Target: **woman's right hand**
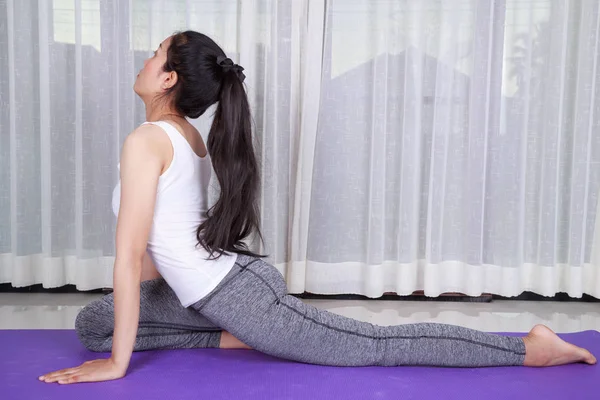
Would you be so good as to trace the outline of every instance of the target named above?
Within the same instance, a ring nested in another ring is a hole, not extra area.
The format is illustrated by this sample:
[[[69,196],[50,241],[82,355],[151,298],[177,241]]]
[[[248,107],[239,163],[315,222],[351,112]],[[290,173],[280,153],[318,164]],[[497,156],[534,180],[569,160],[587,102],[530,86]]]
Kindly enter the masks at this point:
[[[127,366],[118,364],[111,358],[105,359],[98,359],[85,362],[79,366],[65,369],[49,373],[39,377],[39,380],[48,383],[58,382],[60,384],[67,384],[87,382],[98,382],[119,379],[125,376],[127,370]]]

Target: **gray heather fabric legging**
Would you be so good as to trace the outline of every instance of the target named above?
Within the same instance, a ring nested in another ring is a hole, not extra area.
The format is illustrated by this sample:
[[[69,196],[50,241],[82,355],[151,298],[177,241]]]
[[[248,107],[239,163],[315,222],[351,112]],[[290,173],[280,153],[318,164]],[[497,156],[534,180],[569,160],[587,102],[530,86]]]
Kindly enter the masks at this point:
[[[522,338],[497,335],[445,324],[424,323],[389,326],[380,326],[346,317],[311,306],[288,294],[284,278],[276,268],[261,259],[240,254],[233,268],[214,290],[201,300],[187,308],[182,307],[174,293],[162,278],[142,282],[140,320],[134,351],[182,348],[219,348],[221,330],[225,330],[254,349],[273,356],[305,363],[339,366],[384,366],[417,365],[468,367],[523,365],[525,354],[525,346]],[[82,343],[90,350],[104,352],[111,351],[114,322],[114,299],[111,294],[91,303],[81,310],[76,320],[76,329]]]

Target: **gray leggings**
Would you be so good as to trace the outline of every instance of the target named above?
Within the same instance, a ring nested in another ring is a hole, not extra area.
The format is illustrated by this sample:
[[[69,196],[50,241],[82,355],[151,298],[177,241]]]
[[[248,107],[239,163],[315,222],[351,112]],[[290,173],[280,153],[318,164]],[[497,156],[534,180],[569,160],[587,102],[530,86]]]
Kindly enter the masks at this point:
[[[142,282],[140,320],[134,351],[159,349],[219,347],[221,330],[226,330],[253,349],[273,356],[305,363],[338,366],[372,366],[427,365],[431,366],[468,367],[523,365],[525,356],[525,346],[522,338],[497,335],[445,324],[424,323],[389,326],[380,326],[346,317],[311,306],[288,294],[284,278],[276,268],[261,259],[238,254],[238,260],[227,276],[205,297],[188,308],[182,307],[175,295],[163,279]],[[90,351],[111,352],[114,322],[112,293],[91,303],[81,310],[76,320],[76,329],[81,341]]]

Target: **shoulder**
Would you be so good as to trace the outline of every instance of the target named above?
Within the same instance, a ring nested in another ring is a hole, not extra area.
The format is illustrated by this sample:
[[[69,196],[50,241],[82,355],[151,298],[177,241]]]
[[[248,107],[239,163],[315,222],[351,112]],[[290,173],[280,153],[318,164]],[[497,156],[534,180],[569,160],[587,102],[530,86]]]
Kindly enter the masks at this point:
[[[147,146],[163,146],[169,143],[170,141],[166,132],[159,126],[152,124],[145,124],[140,126],[130,133],[126,138],[124,145],[131,145],[129,146],[137,145],[142,147]]]
[[[165,165],[168,163],[171,156],[171,149],[170,140],[167,134],[161,127],[151,124],[146,124],[138,127],[127,136],[123,144],[120,161],[121,169],[121,173],[128,171],[136,175],[145,174],[160,175]]]
[[[145,124],[138,127],[127,136],[123,145],[123,153],[140,153],[148,155],[153,154],[159,156],[163,155],[166,153],[165,149],[169,149],[170,145],[170,139],[164,130],[159,126],[152,124]]]

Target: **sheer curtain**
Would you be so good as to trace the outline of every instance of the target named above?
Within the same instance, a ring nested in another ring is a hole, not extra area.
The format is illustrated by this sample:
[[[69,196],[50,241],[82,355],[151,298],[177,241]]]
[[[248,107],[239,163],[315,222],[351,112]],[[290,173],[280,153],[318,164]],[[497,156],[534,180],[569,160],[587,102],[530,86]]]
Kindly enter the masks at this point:
[[[220,44],[229,56],[245,67],[246,81],[255,119],[259,157],[269,159],[275,154],[284,162],[294,151],[291,138],[299,136],[296,109],[301,98],[300,83],[301,27],[308,10],[306,2],[199,0],[195,1],[31,0],[0,0],[0,132],[0,282],[20,286],[42,283],[46,287],[74,284],[82,290],[111,286],[116,220],[110,208],[111,192],[118,179],[117,163],[124,138],[145,119],[144,105],[132,91],[134,80],[144,61],[162,40],[177,30],[192,29],[208,34]],[[276,207],[282,212],[284,184],[274,188],[272,181],[277,181],[276,173],[287,174],[290,167],[268,165],[263,161],[265,172],[264,207]],[[210,119],[208,115],[195,122],[206,140]],[[213,176],[210,193],[212,206],[218,195],[218,184]],[[261,146],[262,137],[270,138]]]
[[[560,291],[577,297],[584,293],[600,295],[598,267],[589,264],[600,177],[600,154],[599,3],[595,1],[336,1],[327,2],[321,98],[310,189],[303,194],[310,205],[307,228],[300,233],[300,242],[306,245],[306,257],[301,253],[291,270],[293,289],[321,293],[348,292],[376,296],[388,291],[406,295],[419,288],[432,297],[451,290],[477,296],[484,291],[509,296],[529,290],[548,296]]]
[[[115,220],[110,209],[110,195],[118,176],[116,166],[123,138],[144,119],[143,105],[132,92],[133,79],[151,50],[173,31],[191,28],[215,37],[230,56],[244,66],[256,127],[256,146],[262,165],[261,210],[266,249],[253,240],[253,249],[271,254],[268,260],[284,274],[291,292],[356,293],[376,297],[386,292],[406,294],[423,289],[431,297],[450,290],[475,295],[488,292],[509,296],[528,290],[549,296],[561,291],[577,297],[584,293],[600,297],[600,234],[594,238],[600,181],[600,87],[599,70],[600,9],[597,1],[449,0],[407,1],[378,0],[222,1],[0,0],[0,281],[19,286],[41,283],[48,287],[72,283],[82,290],[112,285]],[[210,116],[196,122],[206,140]],[[213,201],[219,192],[215,180],[211,193]]]

